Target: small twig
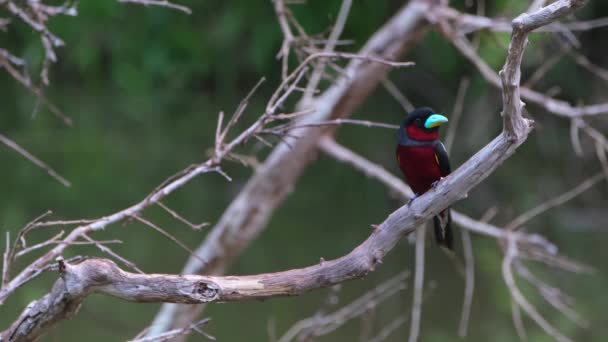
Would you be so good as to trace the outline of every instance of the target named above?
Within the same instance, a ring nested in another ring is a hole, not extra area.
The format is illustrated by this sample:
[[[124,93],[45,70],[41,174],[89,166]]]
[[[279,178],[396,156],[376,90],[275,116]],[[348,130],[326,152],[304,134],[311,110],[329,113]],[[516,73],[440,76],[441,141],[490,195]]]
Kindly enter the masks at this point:
[[[275,10],[280,27],[284,37],[284,39],[279,52],[277,55],[277,58],[282,60],[282,66],[281,70],[282,80],[283,80],[287,77],[288,69],[288,64],[291,46],[294,40],[294,36],[287,19],[287,13],[288,9],[283,0],[273,0]]]
[[[4,287],[4,286],[8,281],[9,274],[8,272],[10,264],[9,262],[10,246],[10,232],[6,230],[6,242],[5,251],[3,254],[3,265],[2,278],[2,282],[0,287]]]
[[[172,3],[166,0],[117,0],[121,3],[133,3],[145,6],[158,6],[176,10],[180,11],[186,14],[190,14],[192,13],[191,9],[185,6]]]
[[[57,242],[64,234],[65,233],[64,231],[60,231],[60,232],[51,238],[45,241],[29,247],[25,248],[21,250],[15,254],[15,258],[21,257],[22,256],[33,251],[44,247]]]
[[[28,233],[33,229],[36,223],[49,215],[53,214],[51,211],[47,211],[26,224],[17,234],[12,248],[9,249],[7,244],[4,266],[3,271],[3,286],[9,281],[11,267],[16,257],[16,253],[18,252],[19,248],[19,242],[22,241],[22,247],[25,248],[25,243],[23,242]],[[7,239],[8,237],[8,231],[7,233]]]
[[[136,264],[125,258],[121,256],[108,247],[102,244],[91,238],[87,234],[82,234],[82,238],[86,239],[92,244],[94,244],[98,249],[123,263],[124,265],[138,273],[143,274],[145,273],[142,270],[138,268]],[[70,245],[66,243],[62,245]]]
[[[381,82],[382,85],[393,98],[399,103],[406,113],[413,111],[415,107],[411,102],[387,76]]]
[[[521,262],[515,263],[516,270],[521,277],[525,279],[536,288],[541,295],[548,303],[581,328],[589,328],[589,322],[583,318],[564,301],[572,301],[572,299],[565,296],[559,288],[550,285],[539,279],[527,268]]]
[[[410,317],[407,315],[399,315],[380,330],[374,337],[369,340],[369,342],[381,342],[387,339],[391,334],[408,321]]]
[[[2,134],[0,134],[0,142],[21,155],[40,168],[47,172],[47,174],[59,182],[63,185],[67,187],[71,186],[70,182],[60,175],[48,165],[30,153],[15,142]]]
[[[517,334],[520,341],[527,341],[527,334],[524,323],[522,317],[520,307],[514,299],[511,299],[510,304],[511,302],[511,317]]]
[[[33,224],[32,228],[44,227],[61,226],[76,225],[87,224],[96,221],[95,219],[81,219],[79,220],[65,220],[51,221],[47,221],[37,222]]]
[[[416,342],[419,336],[422,305],[424,280],[425,258],[425,248],[426,228],[425,224],[416,230],[416,239],[415,258],[416,270],[415,268],[414,284],[413,299],[411,315],[411,321],[410,332],[408,342]]]
[[[350,303],[331,313],[327,314],[320,312],[309,318],[301,320],[292,325],[282,337],[277,341],[282,342],[288,342],[296,338],[303,339],[323,336],[329,334],[349,321],[366,313],[371,307],[375,307],[407,287],[405,281],[410,274],[407,272],[402,272],[390,278]]]
[[[207,339],[215,341],[215,337],[212,336],[200,330],[200,326],[207,324],[210,320],[210,318],[206,318],[195,323],[191,324],[184,328],[178,329],[174,329],[154,336],[150,336],[138,338],[128,341],[131,342],[158,342],[167,341],[177,336],[182,336],[190,334],[192,331],[196,331]]]
[[[463,77],[460,81],[455,103],[453,109],[452,114],[450,117],[450,124],[448,130],[446,134],[445,143],[446,149],[449,154],[453,146],[453,142],[455,137],[460,119],[463,113],[464,102],[466,93],[470,84],[470,77]]]
[[[597,157],[600,162],[601,163],[604,174],[606,180],[608,180],[608,159],[606,149],[598,142],[595,143]]]
[[[176,212],[175,211],[171,209],[160,201],[156,204],[170,214],[173,217],[179,221],[185,224],[194,230],[198,231],[202,229],[202,228],[207,226],[210,224],[208,222],[204,222],[199,224],[195,224],[184,218]]]
[[[248,105],[251,98],[257,90],[265,80],[263,76],[254,86],[245,97],[241,101],[238,106],[236,110],[226,125],[223,131],[219,135],[219,142],[223,142],[226,136],[230,129],[234,127],[244,112]],[[218,128],[221,123],[223,114],[220,112],[220,119],[218,119]]]
[[[569,338],[563,335],[547,321],[545,319],[536,309],[533,305],[528,302],[518,288],[513,275],[511,266],[517,255],[517,247],[514,239],[509,238],[507,241],[507,248],[502,265],[502,269],[503,277],[514,301],[520,307],[549,335],[559,342],[572,342]]]
[[[468,230],[464,229],[461,232],[465,266],[465,289],[461,314],[461,318],[458,331],[459,337],[465,338],[467,335],[475,285],[475,263],[471,238]]]
[[[580,139],[579,128],[579,122],[583,120],[578,118],[574,118],[570,120],[570,139],[575,153],[578,157],[582,157],[583,155],[583,151]]]
[[[343,0],[333,29],[322,52],[325,53],[329,53],[333,51],[345,25],[352,4],[352,0]],[[303,102],[306,103],[310,100],[314,93],[317,89],[320,81],[325,69],[325,64],[322,60],[314,68],[303,96]]]
[[[172,241],[184,250],[186,251],[192,256],[198,259],[201,263],[206,263],[206,261],[199,257],[195,252],[182,242],[178,239],[163,229],[151,222],[138,215],[131,216],[138,221],[144,224],[160,233],[167,238]]]
[[[570,190],[541,204],[523,213],[518,216],[505,226],[505,230],[516,230],[535,217],[550,209],[563,204],[578,196],[593,186],[605,177],[603,173],[597,173]]]
[[[357,125],[366,127],[371,128],[383,128],[395,130],[399,128],[399,126],[391,124],[381,123],[366,120],[348,119],[336,119],[334,120],[324,121],[311,123],[293,124],[287,124],[263,130],[262,133],[267,133],[271,132],[280,134],[285,132],[303,128],[312,127],[338,126],[347,124],[352,125]]]

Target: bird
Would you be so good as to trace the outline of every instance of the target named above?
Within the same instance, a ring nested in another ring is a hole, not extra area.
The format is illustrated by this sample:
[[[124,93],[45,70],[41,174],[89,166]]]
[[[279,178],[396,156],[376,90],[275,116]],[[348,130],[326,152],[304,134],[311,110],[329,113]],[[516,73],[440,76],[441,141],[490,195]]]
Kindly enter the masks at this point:
[[[410,202],[433,187],[443,178],[451,173],[449,157],[445,147],[439,139],[439,127],[449,121],[446,117],[437,113],[429,107],[421,107],[410,111],[400,126],[397,136],[396,158],[399,167],[402,172],[406,182],[412,189],[415,195]],[[438,245],[453,251],[453,235],[451,227],[451,217],[449,206],[433,218],[435,239]]]

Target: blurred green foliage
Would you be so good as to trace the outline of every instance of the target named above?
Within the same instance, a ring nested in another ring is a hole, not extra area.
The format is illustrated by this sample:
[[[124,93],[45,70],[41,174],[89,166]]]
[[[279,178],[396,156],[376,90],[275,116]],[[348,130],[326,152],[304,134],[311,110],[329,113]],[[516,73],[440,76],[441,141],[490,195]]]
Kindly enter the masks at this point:
[[[204,159],[213,139],[217,112],[231,112],[262,75],[269,79],[253,99],[244,124],[259,115],[270,93],[279,82],[280,64],[275,57],[282,39],[270,1],[181,1],[194,10],[191,16],[161,8],[146,8],[109,1],[81,1],[78,16],[52,19],[49,27],[67,42],[52,70],[47,96],[74,120],[74,128],[67,128],[4,72],[0,72],[0,130],[58,170],[74,184],[66,189],[9,149],[0,149],[0,230],[14,232],[38,214],[52,208],[56,218],[93,218],[109,214],[140,200],[160,182],[183,167]],[[367,237],[370,224],[379,222],[398,205],[380,184],[322,156],[307,171],[260,238],[242,256],[230,273],[240,274],[277,271],[343,255]],[[520,152],[455,207],[477,218],[494,205],[500,209],[494,223],[503,224],[515,215],[571,187],[600,169],[590,143],[584,140],[585,156],[577,158],[569,144],[568,122],[529,105],[538,128]],[[576,308],[593,323],[589,329],[579,329],[536,299],[547,318],[578,341],[603,341],[607,335],[608,279],[605,261],[607,186],[604,182],[575,200],[532,221],[527,228],[546,235],[560,246],[561,252],[598,267],[594,276],[576,276],[546,269],[540,273],[577,298]],[[461,76],[473,78],[451,160],[457,166],[500,131],[500,96],[439,34],[432,32],[404,58],[418,62],[416,68],[393,71],[390,77],[416,105],[430,105],[449,115]],[[204,313],[213,318],[207,329],[221,341],[267,341],[269,325],[281,335],[294,321],[313,314],[328,292],[318,291],[301,297],[246,303],[215,304]],[[509,297],[500,274],[501,250],[494,240],[474,236],[477,271],[476,291],[468,341],[514,341],[516,337],[511,321]],[[60,324],[45,341],[111,341],[129,339],[150,322],[159,304],[130,304],[109,297],[91,296],[75,319]],[[422,341],[453,341],[456,336],[464,281],[444,254],[429,243],[426,282],[437,287],[424,303]],[[225,167],[235,180],[230,184],[218,175],[204,175],[168,199],[166,203],[193,221],[215,222],[253,171],[231,163]],[[100,239],[116,238],[125,241],[114,249],[149,272],[177,272],[189,256],[171,242],[140,224],[127,222],[95,234]],[[605,100],[606,85],[565,57],[537,86],[540,91],[559,86],[561,97],[574,102],[590,103]],[[356,42],[344,49],[354,51],[403,4],[399,1],[355,1],[343,36]],[[395,172],[393,133],[382,130],[343,126],[337,140]],[[383,266],[365,280],[344,284],[339,300],[343,304],[400,270],[413,268],[413,247],[405,241],[388,256]],[[32,76],[37,74],[43,51],[35,33],[17,22],[0,35],[0,45],[27,58]],[[331,26],[341,2],[311,0],[305,5],[292,5],[293,12],[310,34],[322,32]],[[30,301],[46,293],[57,275],[50,273],[20,289],[0,310],[0,330],[7,326]],[[404,114],[397,102],[379,88],[356,113],[356,117],[397,124]],[[529,76],[540,64],[555,53],[557,45],[550,34],[535,35],[525,57],[524,77]],[[583,52],[597,65],[606,66],[608,28],[579,33]],[[412,295],[409,289],[368,315],[377,330],[400,314],[408,314]],[[495,70],[502,65],[509,35],[481,33],[479,52]],[[191,231],[155,208],[143,213],[194,248],[206,234]],[[488,1],[488,14],[511,17],[527,6],[527,1]],[[355,320],[321,341],[357,341],[361,321]],[[576,16],[589,19],[608,15],[607,2],[594,1]],[[550,340],[534,323],[526,322],[532,342]],[[99,251],[86,247],[73,247],[69,254],[101,255]],[[588,122],[606,133],[606,119],[599,117]],[[409,328],[405,324],[389,340],[402,341]],[[30,243],[57,233],[53,231],[37,231]],[[465,9],[464,1],[453,1],[455,7]],[[524,285],[527,295],[539,297]],[[29,261],[21,260],[15,270]]]

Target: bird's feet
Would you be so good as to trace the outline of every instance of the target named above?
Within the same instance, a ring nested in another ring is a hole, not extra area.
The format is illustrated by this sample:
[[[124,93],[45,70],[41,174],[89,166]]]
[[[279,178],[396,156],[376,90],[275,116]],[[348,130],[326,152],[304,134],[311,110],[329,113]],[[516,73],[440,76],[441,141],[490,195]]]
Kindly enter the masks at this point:
[[[446,177],[442,177],[438,180],[434,181],[431,185],[432,188],[435,188],[441,180],[442,180]]]
[[[409,200],[407,204],[408,207],[411,206],[411,205],[415,199],[419,196],[417,193],[414,193],[414,194]]]

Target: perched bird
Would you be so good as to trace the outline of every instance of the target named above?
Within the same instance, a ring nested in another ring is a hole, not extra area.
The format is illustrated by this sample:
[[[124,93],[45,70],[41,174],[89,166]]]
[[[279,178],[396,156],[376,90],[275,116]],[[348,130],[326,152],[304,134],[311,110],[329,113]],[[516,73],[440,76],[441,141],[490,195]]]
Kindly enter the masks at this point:
[[[435,113],[431,108],[423,107],[416,109],[409,113],[401,125],[397,135],[398,141],[396,152],[397,161],[406,181],[415,193],[415,198],[429,190],[442,178],[451,173],[448,154],[444,146],[438,138],[438,128],[449,120],[446,117]],[[435,236],[438,244],[451,250],[453,246],[453,237],[451,227],[451,219],[450,208],[446,209],[433,218]]]

